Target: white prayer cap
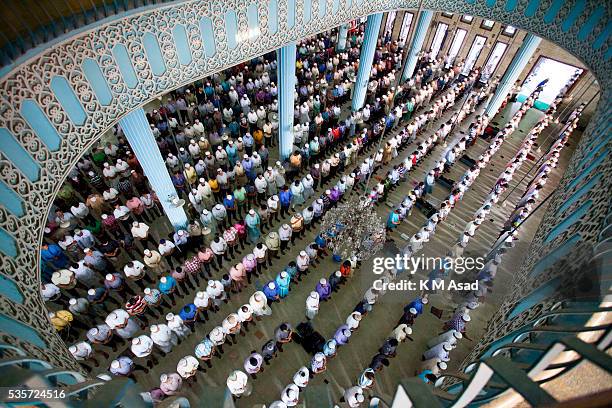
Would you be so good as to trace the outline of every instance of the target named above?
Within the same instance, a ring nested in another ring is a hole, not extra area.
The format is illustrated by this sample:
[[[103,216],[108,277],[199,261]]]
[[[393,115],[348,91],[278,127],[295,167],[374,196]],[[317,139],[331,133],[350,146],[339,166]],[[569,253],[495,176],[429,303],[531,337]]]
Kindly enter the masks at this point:
[[[276,286],[274,282],[270,282],[269,281],[268,286],[270,289],[274,289]]]
[[[411,314],[415,314],[415,315],[417,314],[417,310],[413,307],[412,306],[409,310],[409,311]]]
[[[319,282],[321,285],[325,285],[327,284],[327,280],[325,278],[321,278]]]
[[[77,300],[73,298],[69,299],[69,304],[72,305],[76,304],[77,302]],[[94,292],[95,294],[95,291]]]
[[[132,225],[136,227],[139,225],[138,221],[133,221]]]
[[[112,280],[114,280],[114,276],[111,274],[106,274],[105,279],[109,281]]]
[[[145,294],[148,295],[151,293],[151,289],[149,288],[145,288],[144,291]]]
[[[427,297],[423,297],[421,300],[421,301],[423,304],[427,304],[428,303],[428,299]],[[436,213],[435,215],[437,215]]]
[[[150,326],[150,330],[153,334],[154,333],[159,331],[159,326],[155,324],[154,324]]]
[[[443,345],[443,349],[446,351],[448,351],[452,350],[452,347],[450,343],[444,343]]]
[[[119,361],[115,360],[111,362],[111,368],[117,369],[121,366],[120,365]]]
[[[168,375],[166,374],[162,374],[160,377],[160,382],[166,382],[168,379]]]
[[[91,288],[93,289],[89,289],[87,293],[89,294],[87,295],[94,296],[95,294],[95,289]]]
[[[175,315],[171,312],[166,315],[166,320],[168,321],[173,320]]]
[[[465,322],[469,322],[471,319],[469,315],[468,314],[464,314],[463,313],[462,318]]]
[[[302,251],[298,254],[303,257],[307,256],[306,252],[304,251]]]
[[[161,278],[160,281],[160,282],[165,283],[166,283],[167,279],[165,276]]]
[[[76,353],[77,351],[77,347],[73,345],[74,346],[70,346],[69,349],[69,351],[72,353]]]
[[[249,214],[253,216],[254,214],[255,216],[255,212],[252,208],[250,211],[249,209]]]
[[[440,369],[442,370],[446,370],[447,368],[447,364],[444,362],[440,362],[437,364]]]
[[[144,255],[149,256],[151,255],[151,251],[148,249],[146,249],[143,251]]]

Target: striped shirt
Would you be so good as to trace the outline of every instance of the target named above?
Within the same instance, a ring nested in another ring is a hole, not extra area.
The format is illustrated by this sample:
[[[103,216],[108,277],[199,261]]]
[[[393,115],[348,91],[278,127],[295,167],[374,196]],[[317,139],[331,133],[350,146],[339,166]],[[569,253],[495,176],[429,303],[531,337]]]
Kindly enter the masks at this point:
[[[142,314],[146,310],[147,304],[146,300],[141,296],[134,296],[129,299],[125,306],[126,311],[132,316],[138,315]]]

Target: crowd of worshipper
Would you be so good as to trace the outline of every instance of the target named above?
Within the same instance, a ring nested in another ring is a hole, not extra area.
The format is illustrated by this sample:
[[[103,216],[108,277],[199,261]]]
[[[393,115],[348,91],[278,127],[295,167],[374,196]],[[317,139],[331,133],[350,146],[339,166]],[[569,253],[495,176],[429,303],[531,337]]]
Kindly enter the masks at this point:
[[[295,406],[299,401],[300,392],[308,385],[308,379],[325,371],[328,359],[334,357],[339,347],[347,344],[352,333],[357,329],[362,318],[371,310],[377,299],[386,292],[370,286],[363,298],[347,318],[345,324],[338,327],[333,337],[325,342],[321,351],[315,354],[310,363],[310,367],[302,366],[292,378],[293,382],[285,387],[281,393],[281,399],[273,402],[270,406],[274,407]],[[427,303],[427,297],[425,296],[410,303],[405,309],[405,313],[390,337],[381,348],[381,352],[373,360],[371,365],[361,374],[358,385],[345,390],[342,400],[352,407],[358,407],[364,400],[363,391],[372,386],[374,379],[374,373],[381,370],[384,365],[388,365],[388,356],[394,356],[399,341],[404,341],[412,331],[410,327],[418,314],[422,313],[423,305]],[[467,98],[470,102],[462,107],[457,114],[457,118],[463,119],[474,111],[477,104],[488,97],[488,91],[477,92],[474,98]],[[313,291],[306,300],[307,310],[307,317],[311,319],[319,312],[319,285],[317,285],[317,291]],[[416,165],[433,147],[433,143],[424,143],[421,152],[414,152]],[[242,375],[244,387],[239,391],[251,392],[247,376]],[[382,281],[389,282],[392,276],[383,276]],[[365,205],[373,205],[375,201],[365,201]],[[484,126],[479,122],[479,128],[484,130]],[[413,157],[406,158],[412,163]],[[478,78],[476,73],[472,80]],[[420,130],[417,125],[415,133]],[[405,134],[405,129],[399,133]],[[446,151],[441,157],[446,156]],[[428,122],[427,117],[423,121]],[[323,279],[320,283],[324,283]]]
[[[220,356],[223,352],[223,344],[235,344],[235,336],[253,322],[253,315],[258,319],[271,314],[270,304],[281,300],[288,295],[291,282],[297,283],[306,272],[310,263],[316,260],[316,254],[310,255],[308,246],[305,251],[301,251],[295,261],[291,263],[277,275],[276,279],[265,284],[262,291],[254,292],[248,305],[243,305],[236,313],[228,315],[221,325],[212,329],[206,338],[195,347],[195,356],[211,367],[211,360],[215,355]],[[244,395],[249,395],[252,387],[248,377],[255,378],[258,373],[264,371],[264,363],[268,363],[282,348],[282,344],[291,341],[292,326],[288,323],[284,323],[275,330],[275,338],[267,341],[262,345],[261,352],[252,351],[246,358],[244,362],[244,370],[235,370],[227,377],[227,387],[234,396],[238,398]],[[306,303],[307,307],[306,314],[308,319],[312,319],[318,311],[320,301],[326,301],[344,280],[351,276],[351,272],[357,265],[357,259],[345,260],[339,270],[332,273],[328,279],[323,278],[318,282],[314,291],[310,295]],[[306,386],[309,375],[308,369],[303,368],[296,374],[295,379],[301,379],[300,386]],[[320,233],[314,243],[310,245],[310,250],[314,247],[324,248],[325,242]],[[369,172],[363,174],[363,180],[374,171],[373,156],[368,159],[370,166]],[[351,318],[357,321],[360,317],[360,312],[355,311]],[[368,309],[369,302],[364,302],[361,307]],[[292,395],[292,391],[287,391],[285,399]],[[340,189],[341,196],[347,190]],[[315,207],[320,199],[312,203]],[[335,347],[333,342],[327,346]],[[332,204],[337,201],[331,199]],[[174,383],[180,387],[179,382]]]
[[[131,376],[138,370],[147,372],[200,322],[254,277],[265,269],[329,209],[357,184],[365,186],[372,175],[385,165],[467,92],[471,94],[465,108],[419,146],[413,154],[386,174],[369,195],[371,202],[384,201],[387,192],[440,140],[445,140],[453,127],[492,91],[492,85],[473,90],[479,71],[458,80],[462,63],[445,67],[443,61],[420,58],[415,75],[396,92],[396,70],[401,67],[401,50],[394,41],[381,44],[377,50],[365,107],[342,120],[342,106],[349,98],[358,63],[362,26],[350,34],[348,50],[337,54],[326,34],[298,43],[298,103],[295,110],[295,149],[289,159],[269,166],[271,149],[278,135],[275,55],[266,55],[171,93],[160,107],[147,115],[178,195],[189,201],[190,223],[185,228],[165,234],[168,227],[160,202],[119,127],[115,129],[116,141],[100,146],[78,162],[58,194],[42,245],[43,299],[52,304],[51,323],[71,345],[70,352],[89,369],[99,365],[96,354],[109,358],[102,344],[116,350],[129,341],[129,350],[113,360],[108,368],[112,375]],[[205,369],[198,361],[209,362],[220,346],[252,321],[247,317],[267,315],[260,306],[287,296],[289,286],[325,249],[325,240],[318,238],[248,302],[199,344],[194,354],[180,359],[176,373],[162,375],[159,387],[150,393],[153,400],[178,393],[183,379],[195,378],[196,371]],[[341,270],[320,281],[306,315],[315,316],[319,300],[328,298],[335,284],[346,277]],[[357,158],[371,149],[387,131],[408,122],[407,126],[359,165]],[[194,290],[195,298],[175,313],[165,313]],[[483,118],[477,120],[467,145],[487,126]],[[462,148],[445,154],[444,168],[452,164]],[[243,376],[236,374],[235,396],[240,396]],[[414,195],[429,194],[427,179]],[[343,174],[338,181],[317,197],[318,191]],[[239,261],[246,244],[255,247]],[[206,280],[206,290],[198,291],[201,278]],[[276,230],[273,224],[283,222],[279,217],[290,219]],[[85,341],[74,328],[86,330]],[[151,335],[137,334],[148,326]],[[344,171],[348,166],[357,166],[351,174]],[[410,210],[405,199],[401,209]],[[155,325],[150,319],[162,319]]]
[[[424,295],[414,300],[404,308],[404,312],[397,326],[381,347],[369,366],[360,374],[357,384],[344,390],[341,402],[345,402],[351,407],[359,407],[365,400],[364,392],[373,386],[375,373],[389,365],[389,358],[395,356],[399,343],[405,341],[412,332],[412,326],[418,316],[422,314],[424,305],[428,303],[428,297]],[[465,323],[471,319],[465,311],[468,306],[467,302],[460,306],[444,326],[445,331],[428,343],[431,348],[424,353],[422,365],[417,374],[425,383],[435,379],[440,371],[446,369],[446,361],[448,361],[448,353],[465,333]],[[338,328],[333,337],[326,342],[322,351],[315,354],[310,363],[310,376],[325,372],[328,359],[335,356],[339,347],[348,343],[352,334],[359,326],[360,322],[385,291],[371,287],[365,292],[364,297],[347,319],[346,323]],[[270,406],[279,407],[296,405],[299,401],[299,394],[308,383],[301,380],[309,370],[305,365],[293,376],[293,383],[285,387],[281,394],[281,400],[273,402]],[[499,148],[504,137],[515,129],[514,125],[499,132],[486,153],[494,154]],[[466,181],[467,189],[479,174],[469,169],[462,179]],[[523,105],[524,110],[520,110],[516,116],[521,117],[526,110],[532,106],[536,97],[530,97]],[[422,246],[415,248],[412,241],[406,246],[405,251],[415,253],[421,250]],[[381,278],[387,283],[394,279],[399,270]],[[462,194],[447,203],[450,212],[456,202],[462,198]],[[431,227],[431,217],[426,224]],[[436,222],[432,229],[432,236],[435,231]]]

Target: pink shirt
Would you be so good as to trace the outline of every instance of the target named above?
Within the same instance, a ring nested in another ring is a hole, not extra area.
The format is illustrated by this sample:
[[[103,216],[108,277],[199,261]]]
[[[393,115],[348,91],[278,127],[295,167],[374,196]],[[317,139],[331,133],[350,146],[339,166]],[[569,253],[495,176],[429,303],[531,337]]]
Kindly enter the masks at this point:
[[[137,215],[141,215],[144,210],[144,205],[140,199],[140,198],[136,197],[132,197],[131,199],[126,202],[126,205],[131,212]]]
[[[229,274],[232,280],[237,281],[242,281],[246,275],[246,273],[245,268],[242,263],[238,263],[238,264],[234,266],[230,269]]]
[[[210,261],[214,254],[210,248],[208,247],[204,250],[202,250],[198,251],[198,255],[197,255],[200,260],[201,261],[206,263]]]
[[[242,224],[236,224],[233,226],[236,231],[238,235],[238,236],[243,237],[246,235],[246,227]]]

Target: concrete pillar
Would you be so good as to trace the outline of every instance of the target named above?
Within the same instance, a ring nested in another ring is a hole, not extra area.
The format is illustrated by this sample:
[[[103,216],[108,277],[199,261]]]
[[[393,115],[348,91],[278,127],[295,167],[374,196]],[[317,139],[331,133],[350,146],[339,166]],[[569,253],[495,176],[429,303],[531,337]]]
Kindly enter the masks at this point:
[[[366,26],[363,43],[361,47],[360,60],[352,100],[352,110],[356,111],[360,109],[364,106],[374,55],[376,50],[377,42],[383,15],[382,13],[379,13],[368,16]]]
[[[294,137],[293,133],[294,119],[294,106],[296,79],[296,43],[292,43],[277,50],[278,74],[278,92],[279,114],[279,151],[282,160],[286,159],[292,154]]]
[[[528,63],[531,57],[540,43],[541,39],[529,32],[524,39],[521,46],[515,55],[499,83],[495,93],[489,102],[485,110],[485,115],[491,118],[495,115],[521,73]]]
[[[410,78],[411,78],[414,73],[418,58],[418,55],[422,48],[434,13],[429,10],[422,10],[419,16],[412,39],[412,43],[408,45],[409,49],[404,66],[404,70],[402,74],[402,83]]]
[[[336,50],[341,51],[345,50],[346,46],[348,33],[349,26],[348,24],[344,24],[339,27],[337,45]]]
[[[157,195],[168,218],[175,229],[184,228],[188,225],[187,215],[182,207],[177,207],[172,204],[169,198],[171,196],[178,196],[167,170],[166,166],[159,149],[143,109],[139,108],[131,112],[118,121],[133,152],[136,156],[151,186]]]

